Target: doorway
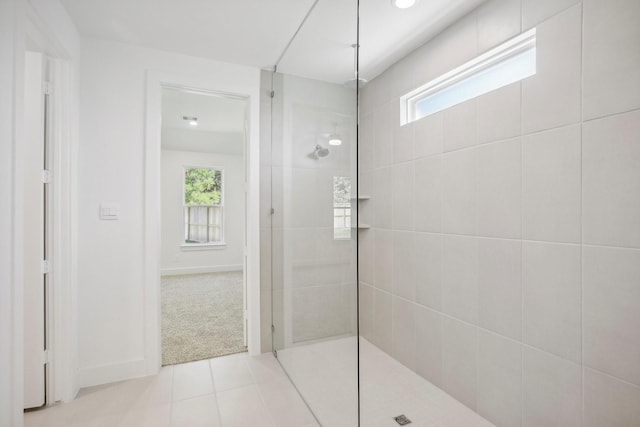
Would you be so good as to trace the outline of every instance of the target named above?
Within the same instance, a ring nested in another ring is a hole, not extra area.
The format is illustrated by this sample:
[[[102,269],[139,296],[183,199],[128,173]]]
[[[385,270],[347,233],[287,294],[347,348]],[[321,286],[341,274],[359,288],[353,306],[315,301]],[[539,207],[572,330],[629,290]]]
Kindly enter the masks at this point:
[[[160,181],[161,251],[160,260],[161,282],[161,333],[162,365],[178,364],[246,351],[247,343],[245,244],[246,224],[245,159],[247,135],[246,130],[247,102],[245,98],[179,87],[162,86],[162,107]]]

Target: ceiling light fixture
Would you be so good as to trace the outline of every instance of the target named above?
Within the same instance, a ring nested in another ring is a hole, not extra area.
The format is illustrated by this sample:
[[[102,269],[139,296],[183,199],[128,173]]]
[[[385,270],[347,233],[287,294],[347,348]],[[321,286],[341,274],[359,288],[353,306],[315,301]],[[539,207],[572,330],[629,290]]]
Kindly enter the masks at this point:
[[[197,126],[198,124],[197,120],[199,119],[197,117],[187,116],[183,116],[183,120],[188,121],[189,125],[193,126]]]
[[[334,125],[334,131],[333,133],[329,135],[328,141],[329,145],[336,146],[340,146],[342,143],[342,138],[337,133],[336,129],[336,125]]]
[[[391,0],[392,4],[396,7],[402,9],[406,9],[412,7],[416,2],[416,0]]]

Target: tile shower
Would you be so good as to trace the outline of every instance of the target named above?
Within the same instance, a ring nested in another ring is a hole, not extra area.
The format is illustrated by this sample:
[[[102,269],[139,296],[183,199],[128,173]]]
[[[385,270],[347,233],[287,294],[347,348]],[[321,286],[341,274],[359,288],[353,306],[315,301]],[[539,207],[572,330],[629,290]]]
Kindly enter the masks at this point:
[[[434,416],[442,406],[463,415],[465,406],[476,413],[464,425],[533,426],[640,426],[640,103],[640,3],[634,0],[489,0],[383,72],[359,91],[359,111],[355,112],[355,96],[343,86],[288,76],[267,83],[289,85],[279,91],[298,95],[285,119],[269,123],[273,145],[262,154],[263,163],[272,166],[271,187],[264,189],[263,208],[275,207],[276,216],[263,216],[263,244],[273,249],[269,275],[262,283],[273,289],[274,344],[284,367],[323,426],[358,425],[357,404],[360,400],[360,426],[393,426],[394,412],[371,415],[383,402],[409,399],[434,386],[458,401],[428,400],[407,407],[414,425],[457,425],[454,416]],[[400,96],[517,35],[535,27],[537,34],[537,70],[536,75],[400,127]],[[371,197],[358,204],[358,222],[372,227],[357,231],[358,296],[359,318],[355,323],[355,246],[331,239],[331,173],[337,171],[354,179],[358,162],[357,194]],[[310,142],[292,135],[331,124],[342,113],[346,131],[356,124],[348,118],[358,116],[358,147],[330,163],[318,163],[304,157]],[[342,425],[326,414],[327,400],[339,384],[348,384]],[[393,371],[413,390],[409,395],[376,374],[384,366]],[[266,96],[263,106],[286,109],[276,95],[272,105]],[[356,333],[361,338],[359,379]],[[279,328],[290,330],[289,346]],[[287,164],[273,159],[293,161],[287,180]]]

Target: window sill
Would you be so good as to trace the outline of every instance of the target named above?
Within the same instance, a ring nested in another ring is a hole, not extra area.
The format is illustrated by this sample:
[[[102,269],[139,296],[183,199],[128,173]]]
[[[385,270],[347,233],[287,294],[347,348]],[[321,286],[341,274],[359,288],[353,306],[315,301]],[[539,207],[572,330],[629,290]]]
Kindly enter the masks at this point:
[[[217,243],[195,244],[184,244],[180,245],[181,251],[189,251],[212,250],[222,250],[226,249],[227,244],[223,242],[221,243]]]

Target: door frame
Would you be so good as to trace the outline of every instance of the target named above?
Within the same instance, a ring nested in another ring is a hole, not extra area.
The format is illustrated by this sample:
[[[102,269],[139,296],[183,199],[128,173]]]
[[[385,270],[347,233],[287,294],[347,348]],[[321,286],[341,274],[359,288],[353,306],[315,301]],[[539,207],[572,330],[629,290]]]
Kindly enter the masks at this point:
[[[254,85],[235,81],[232,75],[223,80],[209,77],[177,75],[148,69],[146,89],[146,115],[144,193],[144,248],[143,261],[144,265],[145,313],[145,357],[148,376],[157,373],[161,366],[160,267],[161,203],[160,190],[161,164],[161,132],[162,88],[167,87],[188,89],[247,99],[248,142],[245,149],[246,195],[246,228],[245,267],[247,308],[248,350],[251,355],[260,354],[260,322],[259,199],[259,73],[256,69],[256,77]]]
[[[52,173],[47,205],[48,228],[47,233],[48,258],[50,269],[47,279],[47,296],[45,300],[46,324],[45,333],[47,337],[49,355],[45,378],[45,406],[60,401],[68,402],[74,399],[78,391],[77,356],[77,268],[75,242],[77,234],[77,203],[76,199],[78,122],[77,118],[78,98],[75,89],[77,78],[74,62],[78,59],[72,57],[69,51],[53,32],[30,2],[25,2],[25,39],[30,41],[30,45],[25,47],[25,51],[34,51],[42,54],[47,69],[43,70],[43,77],[48,81],[51,94],[49,98],[48,133],[49,156],[48,165]]]

